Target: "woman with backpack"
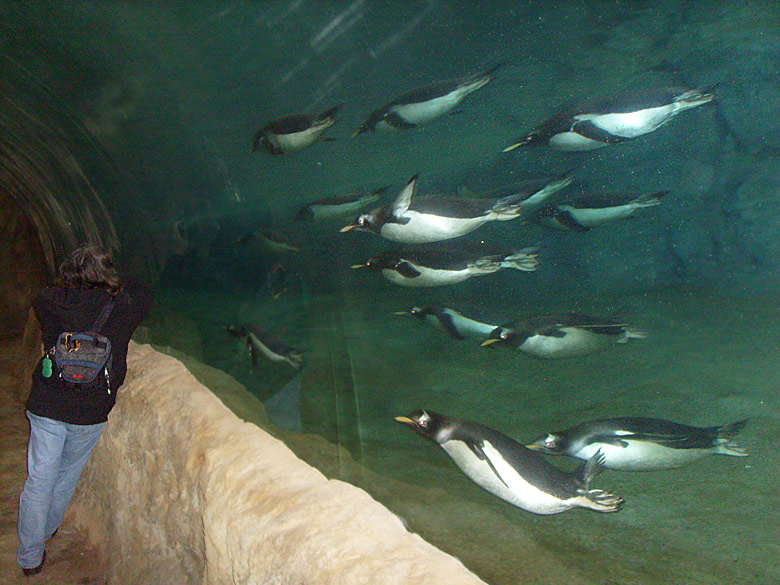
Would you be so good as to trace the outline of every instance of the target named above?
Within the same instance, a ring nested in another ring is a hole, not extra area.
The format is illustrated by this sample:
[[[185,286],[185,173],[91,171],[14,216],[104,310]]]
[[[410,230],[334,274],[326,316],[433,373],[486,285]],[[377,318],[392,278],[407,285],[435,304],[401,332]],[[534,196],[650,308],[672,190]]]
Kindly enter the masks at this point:
[[[132,280],[124,281],[115,268],[110,253],[95,245],[84,245],[73,251],[60,267],[60,278],[55,286],[42,290],[34,300],[33,306],[41,327],[45,354],[34,369],[32,388],[26,406],[31,429],[28,451],[28,476],[21,495],[18,522],[19,547],[18,562],[26,576],[39,573],[45,561],[45,543],[58,529],[74,493],[81,473],[101,434],[116,399],[116,392],[124,381],[127,369],[126,359],[130,338],[147,314],[153,299],[152,289]],[[85,377],[82,382],[73,382],[59,359],[61,351],[79,351],[80,332],[86,332],[103,341],[108,340],[108,355],[103,355],[99,374]]]

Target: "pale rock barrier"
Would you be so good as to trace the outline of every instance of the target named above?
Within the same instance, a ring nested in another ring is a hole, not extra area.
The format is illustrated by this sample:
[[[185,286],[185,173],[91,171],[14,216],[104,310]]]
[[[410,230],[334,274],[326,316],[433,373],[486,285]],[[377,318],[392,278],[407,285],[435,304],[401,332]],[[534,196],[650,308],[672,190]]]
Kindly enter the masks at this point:
[[[407,530],[400,519],[358,487],[327,477],[298,458],[286,445],[257,426],[241,420],[191,374],[183,363],[148,346],[132,343],[128,360],[129,373],[104,433],[84,473],[68,517],[85,532],[105,557],[108,583],[125,585],[168,584],[412,585],[419,584],[474,585],[483,583],[458,561]]]

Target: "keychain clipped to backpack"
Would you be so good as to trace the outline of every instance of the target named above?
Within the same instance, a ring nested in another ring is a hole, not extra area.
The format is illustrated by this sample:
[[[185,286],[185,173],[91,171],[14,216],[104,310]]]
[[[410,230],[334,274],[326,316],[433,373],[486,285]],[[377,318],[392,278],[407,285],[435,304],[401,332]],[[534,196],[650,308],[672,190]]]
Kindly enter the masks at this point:
[[[45,378],[50,378],[53,372],[52,365],[52,361],[50,357],[48,352],[44,357],[42,361],[42,376]]]

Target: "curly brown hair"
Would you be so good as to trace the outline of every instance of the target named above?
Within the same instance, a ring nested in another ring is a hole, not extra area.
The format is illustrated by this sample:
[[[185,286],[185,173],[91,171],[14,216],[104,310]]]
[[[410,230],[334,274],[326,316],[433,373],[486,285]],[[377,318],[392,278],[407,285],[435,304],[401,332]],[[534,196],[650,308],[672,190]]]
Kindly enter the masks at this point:
[[[99,246],[91,244],[85,244],[75,249],[60,266],[60,284],[65,287],[87,289],[103,288],[114,296],[122,289],[122,280],[114,265],[111,253]]]

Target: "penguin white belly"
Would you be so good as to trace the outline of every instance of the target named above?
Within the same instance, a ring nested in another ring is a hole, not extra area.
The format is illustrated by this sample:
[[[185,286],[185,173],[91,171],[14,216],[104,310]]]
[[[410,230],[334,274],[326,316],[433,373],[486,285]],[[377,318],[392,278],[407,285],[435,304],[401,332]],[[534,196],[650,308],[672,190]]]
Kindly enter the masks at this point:
[[[558,150],[570,152],[577,151],[589,151],[607,146],[607,144],[602,142],[596,141],[576,133],[577,132],[564,132],[556,134],[550,138],[549,142],[550,146]]]
[[[267,359],[273,362],[283,362],[287,361],[289,364],[289,359],[285,356],[276,353],[272,351],[264,344],[252,333],[250,333],[249,336],[252,343]]]
[[[488,222],[489,218],[485,216],[474,218],[453,218],[419,213],[413,210],[409,210],[400,217],[409,219],[406,224],[394,223],[385,223],[380,230],[382,237],[393,241],[410,244],[435,242],[459,237],[472,231]]]
[[[482,450],[490,462],[479,459],[464,442],[452,440],[442,443],[441,446],[463,472],[473,481],[485,490],[507,502],[525,510],[540,514],[551,514],[565,511],[576,505],[567,500],[562,500],[536,487],[513,468],[488,441],[483,441]],[[491,467],[491,463],[495,471]]]
[[[604,114],[584,114],[575,116],[576,120],[590,122],[599,128],[615,136],[626,138],[634,138],[655,130],[674,116],[679,108],[676,103],[632,112]]]
[[[580,459],[587,460],[600,450],[605,455],[605,466],[611,469],[627,471],[642,471],[672,469],[684,466],[700,459],[713,452],[708,449],[673,449],[648,441],[638,441],[622,438],[627,443],[626,447],[597,442],[584,446],[573,454]]]
[[[497,325],[485,323],[468,318],[454,311],[445,308],[445,312],[451,317],[454,326],[459,333],[466,337],[472,337],[487,338]]]
[[[470,269],[466,268],[458,271],[446,270],[440,270],[414,265],[410,263],[420,274],[412,279],[399,274],[396,270],[390,269],[382,269],[382,274],[386,279],[395,284],[408,287],[432,287],[456,284],[464,281],[472,276]]]
[[[423,102],[395,105],[390,108],[390,112],[393,112],[410,124],[423,125],[449,113],[468,95],[477,89],[481,86],[470,89],[474,84],[466,86],[461,86],[449,93],[439,97]]]
[[[608,346],[609,336],[597,334],[586,330],[570,327],[565,327],[560,329],[567,334],[562,337],[556,337],[540,335],[532,335],[524,343],[520,345],[519,350],[539,358],[552,359],[578,357],[599,351]]]
[[[300,132],[280,135],[278,134],[267,134],[266,137],[269,141],[280,149],[287,153],[295,153],[313,144],[327,127],[312,127]]]
[[[629,204],[627,205],[617,206],[605,208],[576,208],[566,205],[559,205],[558,208],[569,213],[580,226],[591,228],[613,221],[626,218],[633,214],[635,210],[635,205]]]

